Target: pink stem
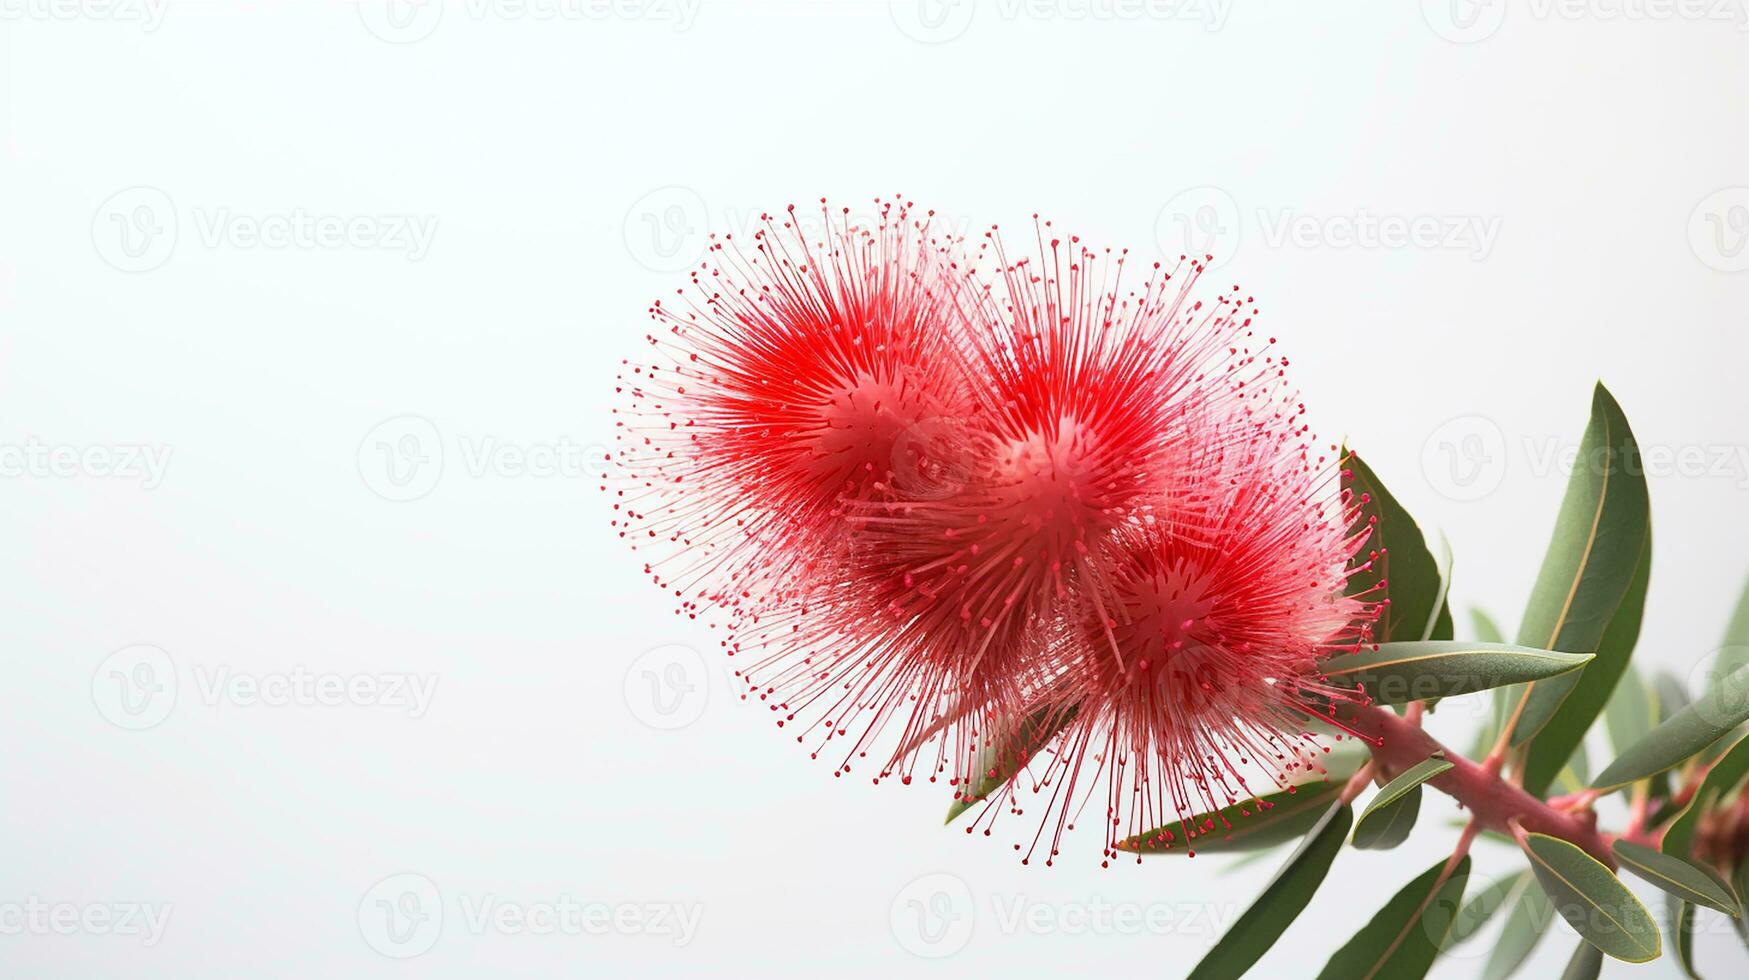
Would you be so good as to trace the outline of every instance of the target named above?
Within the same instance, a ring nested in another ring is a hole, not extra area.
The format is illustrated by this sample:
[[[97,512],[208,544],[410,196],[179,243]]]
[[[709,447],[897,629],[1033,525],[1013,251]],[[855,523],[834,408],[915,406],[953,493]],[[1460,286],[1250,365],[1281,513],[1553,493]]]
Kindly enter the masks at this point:
[[[1446,748],[1422,729],[1383,707],[1351,709],[1344,721],[1369,744],[1375,765],[1388,777],[1394,777],[1439,751],[1454,767],[1429,780],[1429,784],[1463,803],[1481,827],[1510,834],[1509,822],[1515,822],[1526,831],[1557,837],[1575,844],[1612,869],[1618,866],[1606,841],[1597,830],[1593,812],[1562,812],[1484,767]]]

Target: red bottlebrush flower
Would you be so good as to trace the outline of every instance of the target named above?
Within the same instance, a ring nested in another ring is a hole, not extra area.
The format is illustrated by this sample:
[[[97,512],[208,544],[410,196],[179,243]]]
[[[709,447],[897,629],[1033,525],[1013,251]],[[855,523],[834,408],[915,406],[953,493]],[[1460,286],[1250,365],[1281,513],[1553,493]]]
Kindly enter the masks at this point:
[[[880,202],[875,228],[854,227],[845,208],[836,219],[821,201],[823,231],[804,232],[792,206],[781,222],[766,215],[749,248],[714,236],[707,260],[681,291],[681,309],[657,302],[649,312],[662,329],[648,337],[657,360],[627,365],[618,390],[630,403],[619,411],[617,525],[636,550],[654,551],[645,568],[658,584],[672,590],[690,616],[709,606],[735,607],[764,592],[794,589],[801,570],[823,561],[841,542],[843,508],[888,479],[899,444],[927,420],[964,412],[965,386],[951,352],[946,291],[952,253],[931,238],[927,218],[914,218],[907,207]]]
[[[1203,438],[1224,438],[1208,419],[1242,400],[1250,354],[1233,345],[1250,323],[1235,300],[1224,296],[1209,306],[1190,297],[1201,266],[1188,262],[1179,275],[1155,265],[1139,284],[1124,283],[1125,257],[1052,238],[1043,224],[1039,255],[1010,262],[993,233],[986,248],[997,266],[994,283],[965,282],[955,307],[974,401],[967,413],[936,430],[935,466],[906,466],[877,493],[847,504],[854,548],[825,593],[815,591],[784,614],[765,615],[735,636],[744,651],[762,648],[762,659],[743,674],[786,723],[805,713],[818,717],[797,739],[850,737],[839,772],[869,747],[894,716],[904,716],[899,748],[884,762],[879,775],[947,772],[952,784],[975,782],[981,749],[1059,683],[1061,669],[1049,649],[1054,623],[1084,607],[1098,619],[1116,598],[1104,542],[1141,519],[1196,475],[1179,460]],[[926,763],[915,750],[944,728],[949,732]]]
[[[1379,606],[1373,596],[1345,594],[1351,561],[1368,532],[1351,533],[1357,503],[1336,490],[1337,473],[1328,456],[1312,457],[1295,411],[1260,418],[1253,410],[1230,421],[1234,431],[1249,434],[1238,442],[1209,441],[1184,459],[1198,478],[1190,493],[1162,502],[1148,521],[1127,525],[1111,538],[1104,556],[1116,600],[1105,617],[1087,613],[1063,626],[1058,645],[1066,673],[1054,699],[1080,708],[1043,762],[1034,792],[1046,796],[1046,814],[1027,852],[1029,858],[1049,828],[1051,856],[1075,809],[1103,791],[1106,857],[1115,856],[1118,842],[1288,786],[1324,769],[1319,761],[1327,749],[1307,728],[1318,701],[1363,700],[1363,695],[1325,683],[1318,664],[1335,653],[1354,651],[1367,642]],[[1192,847],[1199,827],[1160,830],[1150,848]],[[1005,795],[1017,813],[1019,785],[1011,782]],[[1256,773],[1272,785],[1254,790]]]
[[[748,251],[717,242],[683,313],[656,305],[658,363],[629,365],[619,463],[621,534],[654,556],[646,568],[694,616],[710,605],[729,609],[728,653],[754,662],[739,671],[750,691],[818,753],[840,738],[839,776],[872,751],[882,752],[877,777],[942,776],[967,796],[988,777],[986,756],[1021,720],[1076,709],[1036,784],[1057,820],[1053,854],[1072,802],[1105,774],[1108,853],[1120,826],[1251,796],[1240,767],[1256,763],[1277,774],[1317,764],[1296,703],[1308,692],[1336,696],[1315,679],[1321,657],[1364,638],[1370,604],[1343,596],[1344,566],[1358,547],[1322,459],[1311,459],[1302,409],[1285,389],[1283,360],[1252,336],[1250,302],[1233,290],[1206,303],[1192,296],[1203,266],[1192,260],[1127,281],[1125,253],[1097,252],[1040,224],[1037,254],[1011,261],[993,231],[978,254],[989,274],[962,269],[955,240],[938,240],[904,208],[886,206],[872,230],[831,222],[822,242],[768,222]],[[896,749],[875,747],[896,726]],[[1003,794],[1017,811],[1018,779]]]

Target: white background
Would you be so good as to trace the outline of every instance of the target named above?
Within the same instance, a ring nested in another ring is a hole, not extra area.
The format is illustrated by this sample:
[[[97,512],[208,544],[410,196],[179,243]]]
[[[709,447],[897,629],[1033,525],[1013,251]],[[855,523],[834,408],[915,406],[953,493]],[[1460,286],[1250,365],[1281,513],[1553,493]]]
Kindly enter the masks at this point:
[[[923,975],[1180,975],[1215,938],[1204,904],[1230,920],[1265,881],[1273,860],[1232,871],[1217,857],[1100,870],[1095,836],[1072,835],[1057,868],[1019,867],[1012,823],[987,840],[940,827],[947,791],[837,779],[728,691],[709,631],[678,619],[617,540],[593,470],[535,474],[473,458],[488,443],[530,453],[608,444],[617,361],[639,353],[648,301],[678,286],[707,229],[736,231],[760,211],[828,195],[853,207],[899,190],[972,231],[1043,212],[1094,240],[1176,255],[1193,227],[1229,260],[1217,273],[1256,294],[1325,435],[1360,447],[1411,510],[1454,542],[1457,600],[1517,621],[1566,479],[1546,453],[1577,442],[1598,377],[1619,396],[1643,445],[1706,460],[1652,476],[1657,558],[1639,658],[1689,677],[1715,645],[1749,567],[1746,364],[1749,40],[1738,5],[1604,17],[1591,7],[1371,3],[1365,12],[1246,0],[1184,9],[1009,3],[644,4],[632,16],[560,17],[460,0],[395,21],[380,4],[170,2],[169,8],[0,0],[7,87],[0,243],[0,538],[4,542],[0,905],[170,906],[161,938],[17,928],[0,935],[3,972],[30,976]],[[1262,961],[1270,975],[1307,975],[1450,841],[1443,800],[1400,851],[1342,856],[1319,902]],[[682,904],[702,914],[690,943],[644,933],[526,935],[472,927],[467,912],[489,899],[524,910],[568,895],[580,903]],[[300,668],[311,676],[435,678],[424,713],[357,694],[342,704],[262,704],[208,688],[221,675],[269,683]],[[1071,916],[1104,903],[1168,906],[1174,927],[1129,935],[1007,923],[1015,902]],[[1369,216],[1497,229],[1487,246],[1350,243],[1343,229]],[[442,930],[384,938],[378,882],[401,873],[425,876]],[[30,447],[169,452],[161,474],[31,464]],[[246,236],[301,214],[353,222],[352,242],[264,245]],[[924,943],[908,910],[945,880],[961,916],[939,944]],[[1723,973],[1743,963],[1735,935],[1703,912],[1702,965]],[[1557,924],[1526,975],[1556,975],[1577,940]],[[407,216],[436,230],[421,253],[369,236]],[[161,699],[120,701],[139,644]],[[1454,701],[1434,725],[1461,745],[1477,718]],[[1439,975],[1474,976],[1492,940],[1484,936]],[[1480,869],[1515,869],[1510,851],[1479,844]]]

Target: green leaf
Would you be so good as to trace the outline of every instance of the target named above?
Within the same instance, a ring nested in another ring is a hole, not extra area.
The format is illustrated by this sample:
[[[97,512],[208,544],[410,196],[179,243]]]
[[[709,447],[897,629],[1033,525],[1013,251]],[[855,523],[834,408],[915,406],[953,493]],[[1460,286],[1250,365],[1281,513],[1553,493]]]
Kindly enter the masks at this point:
[[[1472,608],[1470,612],[1472,629],[1478,640],[1482,642],[1500,644],[1505,642],[1503,632],[1496,622],[1485,612],[1478,608]]]
[[[1590,778],[1588,751],[1582,741],[1575,749],[1567,763],[1561,769],[1555,778],[1555,785],[1566,793],[1578,792],[1586,788]]]
[[[1655,677],[1653,686],[1658,702],[1658,717],[1660,721],[1668,719],[1687,707],[1692,702],[1683,683],[1673,675],[1665,671],[1660,671]]]
[[[1365,753],[1346,753],[1337,751],[1326,758],[1327,781],[1309,782],[1215,811],[1204,813],[1121,840],[1116,846],[1121,850],[1148,855],[1238,852],[1264,849],[1301,837],[1318,824],[1330,804],[1339,797],[1346,782],[1368,757]]]
[[[999,790],[1030,761],[1032,757],[1069,724],[1078,712],[1079,704],[1054,704],[1034,709],[1013,731],[991,737],[980,752],[976,771],[983,773],[981,781],[975,789],[961,788],[948,809],[944,823],[951,824],[955,819],[994,792]]]
[[[1618,682],[1605,710],[1605,725],[1611,747],[1618,754],[1647,734],[1652,726],[1656,710],[1652,694],[1637,671],[1631,665]]]
[[[1510,688],[1496,688],[1491,691],[1489,716],[1476,734],[1471,754],[1480,759],[1489,752],[1508,716],[1511,707],[1506,703]],[[1483,610],[1472,607],[1469,612],[1472,630],[1478,641],[1493,644],[1504,644],[1503,632],[1495,621]]]
[[[1377,850],[1387,850],[1395,848],[1406,840],[1417,822],[1423,791],[1418,787],[1411,787],[1398,799],[1384,808],[1370,814],[1371,819],[1357,825],[1350,844],[1358,849]]]
[[[1701,752],[1749,718],[1749,667],[1743,667],[1726,677],[1700,698],[1666,719],[1624,752],[1592,782],[1596,789],[1612,789],[1667,770]]]
[[[1447,862],[1444,858],[1402,889],[1344,946],[1333,955],[1318,977],[1367,980],[1383,976],[1392,980],[1413,980],[1424,976],[1447,943],[1447,937],[1457,917],[1469,873],[1470,859],[1466,855],[1448,876],[1444,874]]]
[[[1502,878],[1474,896],[1460,912],[1448,938],[1448,945],[1454,945],[1467,940],[1480,931],[1505,902],[1515,889],[1521,890],[1529,886],[1533,879],[1532,872],[1526,869],[1517,874]]]
[[[1614,853],[1625,868],[1670,894],[1690,903],[1708,907],[1734,917],[1738,916],[1738,902],[1729,885],[1709,868],[1692,863],[1684,858],[1619,839],[1613,846]]]
[[[1358,820],[1353,834],[1353,846],[1362,849],[1390,849],[1402,843],[1414,826],[1421,797],[1420,784],[1452,768],[1453,764],[1442,757],[1433,757],[1418,763],[1387,783],[1369,803]]]
[[[1718,802],[1734,794],[1749,775],[1749,735],[1738,739],[1711,767],[1691,798],[1668,825],[1661,842],[1661,849],[1664,854],[1685,858],[1692,855],[1694,838],[1702,816],[1711,811]]]
[[[1571,678],[1576,679],[1552,716],[1533,740],[1523,768],[1523,784],[1526,791],[1542,796],[1571,752],[1582,751],[1584,734],[1592,727],[1627,667],[1638,639],[1648,588],[1652,554],[1650,527],[1627,596],[1621,601],[1597,648],[1597,659],[1582,672],[1535,685],[1526,708],[1527,716]]]
[[[1505,980],[1517,972],[1529,957],[1555,917],[1555,910],[1535,880],[1533,873],[1527,872],[1520,885],[1506,901],[1506,920],[1483,971],[1483,980]]]
[[[1748,949],[1749,947],[1749,897],[1745,897],[1749,892],[1749,858],[1740,857],[1733,871],[1732,883],[1734,892],[1739,898],[1739,913],[1734,920],[1734,926]]]
[[[1676,714],[1690,703],[1686,689],[1682,682],[1666,671],[1657,671],[1649,686],[1653,699],[1654,710],[1651,719],[1653,727]],[[1671,794],[1669,784],[1670,773],[1662,772],[1648,779],[1649,794],[1652,799],[1669,799]]]
[[[1189,974],[1189,980],[1237,980],[1259,960],[1306,907],[1322,883],[1352,824],[1352,809],[1341,802],[1333,804],[1260,895]]]
[[[1563,973],[1561,980],[1595,980],[1600,975],[1603,959],[1603,952],[1591,943],[1582,941],[1578,946]]]
[[[1604,865],[1571,842],[1541,834],[1528,834],[1521,843],[1541,886],[1569,926],[1608,955],[1627,962],[1646,962],[1660,955],[1661,945],[1657,924],[1636,896]]]
[[[1390,705],[1438,697],[1450,697],[1515,683],[1551,677],[1582,667],[1591,660],[1590,655],[1569,654],[1517,646],[1450,641],[1381,643],[1376,649],[1336,656],[1323,663],[1324,676],[1336,684],[1363,687],[1375,704]]]
[[[1378,641],[1427,639],[1431,636],[1442,614],[1449,623],[1450,613],[1445,607],[1441,572],[1418,525],[1357,453],[1349,451],[1344,461],[1343,483],[1359,506],[1350,533],[1372,528],[1364,548],[1350,562],[1349,596],[1374,591],[1383,580],[1388,604],[1374,630]]]
[[[1727,674],[1745,666],[1749,666],[1749,583],[1745,583],[1745,588],[1736,606],[1726,631],[1716,667],[1719,673]]]
[[[1586,696],[1572,706],[1545,761],[1530,773],[1544,780],[1532,793],[1545,788],[1603,705],[1627,661],[1632,639],[1618,634],[1612,648],[1606,648],[1604,640],[1648,559],[1650,526],[1649,500],[1638,450],[1624,413],[1601,382],[1595,388],[1590,421],[1584,433],[1551,541],[1518,634],[1518,644],[1599,656],[1586,672],[1604,675],[1586,683]],[[1554,720],[1583,681],[1579,674],[1531,685],[1525,707],[1512,733],[1512,745],[1523,745]],[[1634,615],[1631,632],[1637,635],[1638,615]],[[1617,634],[1630,632],[1625,622]]]
[[[1692,980],[1701,980],[1693,961],[1694,906],[1666,893],[1665,899],[1670,928],[1679,968]]]

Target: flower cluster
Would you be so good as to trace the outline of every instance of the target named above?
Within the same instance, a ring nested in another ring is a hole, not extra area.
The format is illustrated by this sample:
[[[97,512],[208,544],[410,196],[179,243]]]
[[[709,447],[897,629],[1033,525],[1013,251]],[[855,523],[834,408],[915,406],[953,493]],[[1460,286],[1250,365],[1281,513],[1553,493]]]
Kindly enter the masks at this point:
[[[1013,256],[994,227],[974,244],[940,232],[908,204],[881,201],[869,222],[821,204],[816,225],[792,209],[766,218],[749,243],[719,238],[674,301],[653,304],[649,360],[626,363],[620,381],[614,524],[686,615],[721,625],[747,694],[840,776],[873,754],[874,779],[948,781],[965,800],[991,798],[972,830],[1036,797],[1045,813],[1024,852],[1054,855],[1062,834],[1091,802],[1103,819],[1108,859],[1121,839],[1281,788],[1320,770],[1313,704],[1355,696],[1321,681],[1320,661],[1368,642],[1380,597],[1348,587],[1367,534],[1341,484],[1335,451],[1317,448],[1273,340],[1254,333],[1252,300],[1236,289],[1199,299],[1204,264],[1193,257],[1136,271],[1126,252],[1093,248],[1035,219],[1035,243]]]

